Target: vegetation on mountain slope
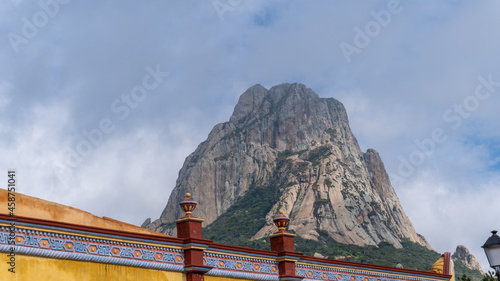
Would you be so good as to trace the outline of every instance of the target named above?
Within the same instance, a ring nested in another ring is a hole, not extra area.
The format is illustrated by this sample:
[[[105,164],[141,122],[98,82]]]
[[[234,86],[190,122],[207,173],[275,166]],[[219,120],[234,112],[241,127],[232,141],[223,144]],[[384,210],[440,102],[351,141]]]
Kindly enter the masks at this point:
[[[317,253],[328,258],[390,266],[401,264],[404,268],[428,271],[434,262],[439,259],[440,254],[405,238],[402,242],[403,248],[396,248],[388,242],[379,243],[378,246],[368,246],[364,247],[339,243],[333,240],[325,233],[321,233],[318,241],[304,239],[299,236],[295,236],[295,251],[311,256]],[[278,189],[275,185],[251,188],[246,195],[241,198],[224,214],[203,230],[204,238],[214,240],[214,242],[238,246],[270,250],[269,238],[254,240],[249,240],[265,223],[265,216],[277,199]],[[474,271],[467,268],[459,261],[455,261],[456,277],[465,274],[473,280],[481,280],[483,276],[478,270]]]

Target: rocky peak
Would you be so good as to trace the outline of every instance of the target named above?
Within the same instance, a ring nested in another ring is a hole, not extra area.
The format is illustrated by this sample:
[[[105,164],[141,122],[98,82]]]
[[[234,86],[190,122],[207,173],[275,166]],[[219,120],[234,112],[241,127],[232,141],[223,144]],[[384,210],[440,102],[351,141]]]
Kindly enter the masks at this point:
[[[241,121],[250,121],[251,117],[261,117],[269,114],[269,110],[280,103],[286,106],[281,108],[284,110],[295,110],[299,107],[309,105],[301,101],[313,100],[318,98],[318,95],[304,85],[295,83],[291,84],[286,83],[273,87],[269,90],[258,84],[251,87],[241,95],[239,100],[230,119],[230,122],[236,125],[246,125],[249,123]]]
[[[474,255],[471,254],[466,246],[462,245],[458,245],[453,255],[452,254],[452,259],[456,262],[460,262],[466,267],[472,270],[479,270],[483,275],[484,273],[479,263],[476,259]]]
[[[390,198],[395,196],[395,192],[391,185],[389,177],[385,169],[385,167],[380,156],[378,152],[373,149],[368,149],[364,155],[364,159],[368,169],[370,176],[370,180],[371,186],[375,188],[381,196],[383,198]]]
[[[336,141],[356,141],[342,124],[348,124],[347,114],[342,104],[333,98],[327,99],[320,99],[318,95],[302,84],[281,84],[268,90],[259,85],[255,85],[242,94],[229,121],[236,131],[243,129],[246,133],[246,142],[257,143],[266,143],[273,149],[280,151],[289,150],[301,150],[310,146],[311,141],[323,135],[326,129],[339,129],[339,134]]]
[[[169,234],[173,234],[174,221],[179,217],[178,203],[183,200],[185,193],[190,192],[199,203],[196,211],[205,221],[205,226],[209,225],[250,190],[255,187],[276,188],[277,192],[271,209],[267,211],[266,222],[252,238],[256,239],[267,235],[273,231],[272,217],[281,209],[291,220],[289,227],[302,237],[315,240],[324,233],[340,243],[363,245],[375,245],[385,240],[400,248],[402,239],[406,238],[430,247],[416,232],[404,212],[392,187],[379,154],[373,148],[363,153],[349,127],[346,110],[340,102],[332,98],[322,98],[302,84],[281,84],[268,90],[260,85],[254,85],[242,94],[229,121],[215,126],[207,138],[185,161],[166,207],[159,220],[144,223],[144,227]]]
[[[252,114],[256,114],[262,103],[268,91],[268,90],[259,84],[258,84],[251,87],[247,90],[241,95],[237,104],[230,119],[230,122],[236,125],[243,118]]]

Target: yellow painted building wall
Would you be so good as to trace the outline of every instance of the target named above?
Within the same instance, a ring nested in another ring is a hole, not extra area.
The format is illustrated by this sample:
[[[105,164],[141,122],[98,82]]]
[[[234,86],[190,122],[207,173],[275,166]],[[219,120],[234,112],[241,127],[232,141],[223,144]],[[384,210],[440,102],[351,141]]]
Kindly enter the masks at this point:
[[[3,281],[95,281],[103,280],[108,281],[157,281],[186,281],[186,274],[178,272],[173,272],[142,268],[98,263],[35,257],[31,256],[16,255],[16,260],[15,273],[8,272],[7,253],[0,253],[0,280]],[[211,279],[214,280],[223,280],[221,279]],[[230,281],[235,279],[226,279]]]
[[[204,280],[207,281],[243,281],[248,280],[246,281],[250,281],[252,280],[245,279],[241,279],[231,278],[223,277],[209,276],[205,275]]]

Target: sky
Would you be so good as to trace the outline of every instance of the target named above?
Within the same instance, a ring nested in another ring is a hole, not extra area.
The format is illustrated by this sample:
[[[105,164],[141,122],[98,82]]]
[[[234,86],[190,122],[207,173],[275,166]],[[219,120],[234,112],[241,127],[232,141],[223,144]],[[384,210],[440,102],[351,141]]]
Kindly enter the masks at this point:
[[[159,1],[4,0],[0,5],[0,168],[7,184],[7,170],[16,170],[18,192],[79,208],[99,216],[106,216],[139,225],[147,218],[157,219],[164,208],[185,158],[206,138],[215,124],[228,121],[240,95],[252,85],[260,84],[268,88],[281,83],[303,83],[322,97],[333,97],[342,102],[348,111],[351,127],[363,151],[373,147],[380,153],[402,205],[417,231],[424,235],[437,252],[453,252],[458,244],[467,246],[487,271],[488,264],[481,246],[489,236],[491,230],[500,228],[499,212],[494,200],[500,197],[500,33],[499,1],[396,1],[276,1],[254,0]]]

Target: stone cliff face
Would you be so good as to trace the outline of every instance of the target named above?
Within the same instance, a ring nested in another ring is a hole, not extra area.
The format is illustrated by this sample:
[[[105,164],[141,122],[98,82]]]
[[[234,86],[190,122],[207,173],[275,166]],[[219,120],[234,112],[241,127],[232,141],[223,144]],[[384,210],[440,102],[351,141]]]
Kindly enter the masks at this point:
[[[251,238],[256,239],[270,234],[273,230],[272,218],[281,209],[291,218],[289,228],[304,238],[316,239],[321,235],[327,235],[341,243],[361,245],[375,245],[384,241],[401,248],[400,240],[407,238],[430,248],[424,238],[416,233],[410,221],[404,212],[392,187],[379,154],[371,149],[363,153],[349,127],[346,110],[340,102],[332,98],[321,98],[310,89],[301,84],[281,84],[268,90],[260,85],[255,85],[242,94],[229,121],[215,126],[205,141],[199,145],[195,152],[188,156],[180,172],[176,185],[160,218],[153,222],[147,220],[142,227],[173,235],[174,221],[181,216],[178,205],[188,191],[199,204],[195,212],[197,216],[205,219],[205,226],[209,225],[250,189],[259,186],[276,186],[280,192],[266,218],[266,224]]]
[[[462,245],[458,245],[452,257],[455,263],[460,262],[466,267],[472,270],[477,270],[482,274],[484,274],[481,267],[479,263],[476,259],[474,255],[473,255],[469,252],[468,248]]]

